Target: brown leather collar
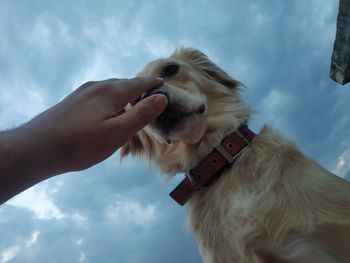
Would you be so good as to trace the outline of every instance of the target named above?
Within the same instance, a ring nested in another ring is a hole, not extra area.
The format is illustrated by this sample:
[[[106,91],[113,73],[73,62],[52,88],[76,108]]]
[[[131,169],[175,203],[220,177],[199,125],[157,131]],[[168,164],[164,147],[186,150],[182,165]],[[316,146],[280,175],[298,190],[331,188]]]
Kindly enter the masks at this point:
[[[222,140],[220,144],[218,144],[208,156],[194,168],[187,172],[185,179],[181,181],[179,185],[169,194],[178,204],[183,205],[188,201],[195,192],[209,185],[217,176],[218,178],[225,167],[234,162],[244,148],[249,145],[252,140],[256,135],[255,133],[250,130],[247,126],[243,126],[232,133]]]

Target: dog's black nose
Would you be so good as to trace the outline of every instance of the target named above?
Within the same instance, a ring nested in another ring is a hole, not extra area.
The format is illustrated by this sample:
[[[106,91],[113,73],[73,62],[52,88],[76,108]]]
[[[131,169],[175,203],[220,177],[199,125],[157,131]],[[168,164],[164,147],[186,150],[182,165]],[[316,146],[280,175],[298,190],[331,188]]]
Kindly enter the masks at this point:
[[[201,114],[205,112],[206,108],[207,107],[203,104],[198,108],[197,113]]]
[[[188,115],[185,112],[182,108],[180,104],[175,101],[168,100],[168,104],[164,111],[157,117],[153,124],[159,129],[163,132],[163,134],[167,135],[179,122],[181,120]]]
[[[156,94],[161,94],[167,97],[168,102],[167,106],[163,112],[152,122],[152,126],[161,131],[164,135],[168,135],[173,128],[177,125],[179,121],[188,115],[182,107],[180,102],[171,98],[170,94],[166,87],[163,84],[162,86],[156,87],[146,92],[142,97],[142,99]]]
[[[193,114],[200,114],[204,113],[206,109],[206,104],[200,104],[196,110],[191,110],[185,105],[183,103],[180,99],[174,97],[165,85],[162,85],[149,90],[141,96],[141,99],[157,94],[161,94],[167,97],[168,102],[167,106],[163,112],[153,121],[151,125],[158,130],[165,136],[168,136],[171,132],[176,126],[181,121],[185,118]]]

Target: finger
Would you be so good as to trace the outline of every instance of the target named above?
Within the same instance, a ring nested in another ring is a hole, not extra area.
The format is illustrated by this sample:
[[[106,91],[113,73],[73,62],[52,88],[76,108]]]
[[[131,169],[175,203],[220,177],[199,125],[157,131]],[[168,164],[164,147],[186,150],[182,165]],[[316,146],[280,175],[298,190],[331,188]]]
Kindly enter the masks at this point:
[[[128,95],[130,94],[130,98],[128,97],[128,101],[136,103],[140,98],[142,94],[152,88],[162,85],[165,81],[161,78],[145,78],[138,77],[136,78],[131,79],[132,83],[128,88],[129,92]]]
[[[106,81],[111,81],[114,86],[119,87],[115,89],[116,92],[114,93],[117,98],[117,99],[129,102],[137,101],[143,93],[150,89],[158,86],[162,84],[163,84],[164,80],[161,78],[135,78],[131,79],[109,80]]]
[[[111,126],[115,133],[120,144],[124,144],[127,140],[145,126],[157,118],[166,107],[168,102],[166,96],[158,94],[146,98],[138,103],[134,106],[124,113],[114,118],[108,120],[111,124]]]

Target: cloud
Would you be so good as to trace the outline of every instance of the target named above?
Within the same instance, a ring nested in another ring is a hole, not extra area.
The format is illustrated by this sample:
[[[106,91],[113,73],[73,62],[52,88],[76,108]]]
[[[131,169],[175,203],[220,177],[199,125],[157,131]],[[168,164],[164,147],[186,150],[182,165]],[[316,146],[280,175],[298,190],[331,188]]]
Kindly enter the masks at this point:
[[[139,203],[137,201],[133,201],[129,199],[123,200],[123,198],[118,199],[114,201],[107,207],[106,212],[106,217],[110,220],[114,221],[122,227],[133,225],[143,226],[146,227],[150,225],[155,223],[156,219],[156,207],[150,204],[143,206]]]
[[[31,249],[31,247],[36,244],[41,233],[37,230],[35,230],[27,240],[21,241],[20,240],[19,244],[9,246],[9,247],[3,249],[2,252],[0,249],[0,263],[13,262],[12,260],[17,258],[16,257],[24,250]]]
[[[269,123],[275,127],[288,131],[289,125],[286,121],[286,112],[290,109],[290,105],[294,103],[291,100],[291,96],[286,94],[277,87],[271,89],[265,98],[262,99],[260,104],[259,109],[261,109],[259,113],[264,117],[264,122]]]
[[[18,208],[22,208],[27,209],[34,213],[37,218],[42,220],[55,219],[59,220],[65,217],[65,216],[57,207],[52,200],[43,186],[43,184],[37,185],[27,190],[21,194],[8,201],[7,204]]]
[[[27,121],[34,116],[47,108],[47,103],[44,96],[40,91],[35,84],[27,81],[25,89],[19,79],[13,79],[8,81],[0,80],[0,86],[2,87],[0,91],[0,130],[13,127],[21,124]]]
[[[40,51],[42,56],[54,56],[57,50],[57,48],[63,45],[71,45],[74,40],[73,36],[69,32],[69,26],[57,17],[51,15],[46,13],[43,13],[36,17],[33,24],[33,28],[23,36],[24,40],[27,42],[28,46],[36,50]]]
[[[350,179],[349,177],[350,173],[350,148],[347,149],[347,150],[342,153],[338,159],[337,165],[335,171],[336,174],[344,178],[347,177],[347,179]]]
[[[0,1],[0,27],[2,34],[0,42],[0,130],[16,126],[57,102],[86,81],[117,77],[133,77],[148,61],[169,55],[177,47],[184,45],[201,49],[218,65],[247,86],[244,97],[257,111],[252,120],[251,127],[258,131],[264,122],[268,122],[297,141],[304,152],[326,167],[344,176],[349,175],[350,120],[348,113],[349,91],[329,81],[329,65],[336,25],[337,3],[331,0],[320,5],[318,0],[302,1],[228,1],[211,2],[195,1],[135,1],[75,2],[64,0],[59,3],[36,0],[19,5],[10,1]],[[49,262],[52,258],[64,262],[201,262],[194,237],[184,229],[185,211],[167,196],[181,176],[165,185],[159,171],[155,168],[150,169],[147,162],[138,158],[126,158],[120,166],[117,153],[104,162],[86,171],[58,176],[28,190],[0,208],[0,225],[4,238],[0,239],[1,260],[9,262]]]
[[[18,254],[20,250],[20,246],[12,246],[6,249],[1,252],[1,263],[5,263],[10,261]]]
[[[37,242],[40,235],[40,231],[36,230],[34,231],[33,231],[31,236],[26,242],[26,246],[29,247],[36,243]]]

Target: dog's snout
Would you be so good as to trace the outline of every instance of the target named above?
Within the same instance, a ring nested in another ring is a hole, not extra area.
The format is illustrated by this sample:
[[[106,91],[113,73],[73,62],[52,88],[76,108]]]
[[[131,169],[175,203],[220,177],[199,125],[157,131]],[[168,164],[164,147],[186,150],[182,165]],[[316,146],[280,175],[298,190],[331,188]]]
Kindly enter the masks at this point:
[[[203,104],[198,108],[197,113],[201,114],[205,112],[206,108],[205,104]]]
[[[167,97],[168,102],[169,100],[169,93],[167,89],[163,86],[160,86],[156,87],[147,91],[147,92],[143,94],[142,99],[148,97],[152,95],[159,94],[161,94]]]
[[[156,130],[166,139],[167,143],[170,143],[168,139],[171,133],[178,128],[181,130],[189,125],[188,122],[191,122],[192,118],[197,118],[198,114],[202,114],[206,112],[207,108],[206,104],[203,100],[201,101],[190,92],[184,91],[178,88],[170,87],[165,85],[161,85],[153,88],[144,93],[141,99],[157,94],[161,94],[167,97],[168,103],[166,107],[162,113],[150,124],[152,128]],[[184,120],[188,120],[187,122]]]

